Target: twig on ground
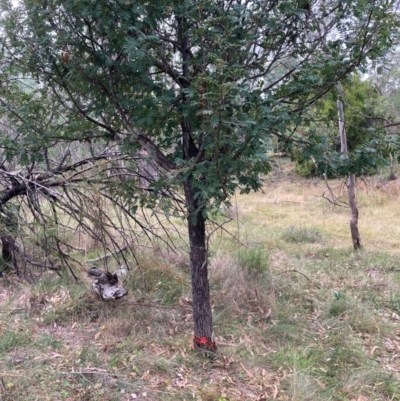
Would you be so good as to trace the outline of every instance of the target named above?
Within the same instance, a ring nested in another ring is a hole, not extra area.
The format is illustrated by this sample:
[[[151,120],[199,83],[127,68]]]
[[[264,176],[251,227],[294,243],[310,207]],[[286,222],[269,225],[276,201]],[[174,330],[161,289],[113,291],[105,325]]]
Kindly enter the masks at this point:
[[[303,276],[315,286],[319,289],[321,289],[321,287],[317,284],[312,281],[308,276],[301,272],[295,269],[290,269],[292,270],[288,270],[278,273],[278,275],[289,273],[297,273],[302,275]]]

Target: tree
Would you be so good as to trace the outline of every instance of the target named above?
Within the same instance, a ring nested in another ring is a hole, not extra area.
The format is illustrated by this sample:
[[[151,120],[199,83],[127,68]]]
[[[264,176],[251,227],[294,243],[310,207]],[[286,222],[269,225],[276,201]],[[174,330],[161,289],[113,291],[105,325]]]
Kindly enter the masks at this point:
[[[388,1],[278,1],[272,0],[194,1],[66,0],[27,0],[20,6],[4,0],[2,5],[3,44],[6,56],[21,75],[37,79],[43,89],[43,98],[49,95],[69,116],[62,121],[64,138],[71,136],[82,140],[102,137],[109,141],[118,141],[121,149],[131,156],[143,149],[158,166],[162,173],[153,185],[154,194],[172,186],[183,187],[190,246],[195,347],[213,351],[216,347],[214,342],[208,278],[206,224],[210,211],[227,202],[237,189],[244,193],[261,188],[261,174],[269,171],[270,165],[266,154],[272,135],[280,135],[301,123],[303,111],[331,89],[335,84],[368,59],[378,57],[391,43],[390,35],[397,26]],[[133,200],[146,204],[146,196],[132,193]],[[40,123],[27,114],[23,118],[35,125]]]
[[[400,105],[399,89],[400,85],[400,71],[398,66],[399,62],[399,51],[395,48],[393,52],[389,53],[381,63],[376,63],[373,70],[371,72],[371,79],[380,96],[374,104],[374,106],[385,119],[385,127],[388,135],[396,135],[399,133],[398,128],[400,124],[400,117],[398,112]]]
[[[71,136],[62,125],[69,119],[70,125],[73,118],[82,119],[73,112],[71,117],[48,93],[43,97],[43,90],[33,81],[11,75],[7,64],[3,62],[1,72],[2,90],[0,100],[2,115],[0,130],[0,230],[2,254],[0,261],[0,276],[7,278],[2,271],[13,268],[20,277],[33,281],[47,269],[54,270],[58,273],[66,268],[75,276],[75,267],[81,265],[80,255],[95,252],[101,256],[87,262],[105,265],[112,257],[118,263],[127,264],[126,253],[132,253],[135,257],[135,247],[141,237],[162,242],[159,232],[165,233],[161,221],[149,223],[145,213],[135,213],[130,208],[125,195],[127,191],[132,192],[151,191],[149,187],[158,171],[156,166],[152,165],[143,154],[130,155],[121,153],[117,143],[94,138],[82,140],[80,136]],[[175,192],[168,190],[159,192],[159,196],[182,202]],[[87,238],[81,243],[80,237]],[[158,216],[156,208],[153,213]]]
[[[376,106],[380,99],[379,93],[374,86],[372,80],[367,78],[362,80],[359,74],[352,74],[350,78],[344,82],[340,83],[341,91],[338,87],[329,94],[329,99],[326,99],[323,106],[326,117],[329,121],[337,116],[337,101],[338,97],[342,99],[345,110],[346,118],[346,129],[348,149],[350,153],[362,145],[378,137],[382,130],[385,120],[382,112]]]
[[[354,249],[361,249],[361,237],[359,233],[358,226],[358,211],[356,199],[355,192],[356,177],[354,173],[350,173],[347,179],[347,183],[349,203],[351,211],[350,228],[353,245]],[[346,161],[349,157],[348,152],[348,140],[345,125],[344,100],[345,96],[344,91],[342,86],[339,82],[336,86],[339,96],[337,100],[338,123],[339,129],[339,134],[341,146],[341,154]]]

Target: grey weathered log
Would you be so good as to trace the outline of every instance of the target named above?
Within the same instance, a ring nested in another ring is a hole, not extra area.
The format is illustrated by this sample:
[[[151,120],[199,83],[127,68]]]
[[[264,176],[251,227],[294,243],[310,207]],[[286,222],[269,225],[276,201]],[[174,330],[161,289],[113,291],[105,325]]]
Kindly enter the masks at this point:
[[[105,272],[95,267],[93,267],[88,270],[88,274],[93,277],[95,277],[92,287],[93,291],[99,295],[103,300],[118,299],[128,294],[127,290],[119,286],[118,274],[116,273]]]

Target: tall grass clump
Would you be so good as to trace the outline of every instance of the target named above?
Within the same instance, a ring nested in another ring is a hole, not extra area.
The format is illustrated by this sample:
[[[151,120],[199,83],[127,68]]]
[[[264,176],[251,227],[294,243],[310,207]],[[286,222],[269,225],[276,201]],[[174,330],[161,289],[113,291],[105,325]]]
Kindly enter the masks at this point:
[[[381,325],[376,315],[375,309],[371,305],[352,298],[345,294],[340,292],[334,292],[334,300],[328,305],[327,316],[328,319],[335,318],[347,322],[354,332],[371,334],[376,332],[383,333],[387,331],[384,327],[380,327]]]
[[[239,265],[246,273],[254,275],[259,275],[268,272],[269,268],[269,257],[268,253],[264,248],[260,246],[255,246],[257,247],[252,247],[240,249],[235,255],[237,259]]]
[[[136,296],[141,296],[151,294],[153,299],[166,305],[173,305],[180,297],[185,296],[190,293],[189,280],[189,272],[181,268],[177,268],[172,264],[164,256],[137,254],[138,265],[131,268],[130,274],[125,286],[130,292]]]
[[[381,400],[400,400],[400,389],[397,380],[395,376],[377,367],[364,366],[352,370],[346,378],[341,384],[341,392],[345,395],[351,397],[356,392],[362,396],[362,399]]]
[[[30,341],[29,336],[25,334],[16,332],[17,331],[8,331],[4,333],[2,333],[0,340],[0,354],[5,353],[17,348],[25,345],[29,343]]]
[[[291,243],[319,243],[323,242],[323,236],[320,230],[316,228],[310,227],[300,227],[290,226],[284,230],[281,237],[285,241]]]
[[[235,254],[218,254],[214,256],[210,262],[210,279],[212,294],[215,305],[215,320],[217,325],[221,325],[230,324],[234,321],[240,321],[245,320],[254,313],[262,314],[275,309],[275,294],[273,290],[273,286],[269,272],[268,254],[260,248],[243,249]]]

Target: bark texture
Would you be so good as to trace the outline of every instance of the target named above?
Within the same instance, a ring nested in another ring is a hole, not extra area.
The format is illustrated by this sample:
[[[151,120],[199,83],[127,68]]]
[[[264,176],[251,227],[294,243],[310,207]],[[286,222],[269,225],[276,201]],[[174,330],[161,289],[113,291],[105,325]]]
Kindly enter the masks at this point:
[[[216,346],[213,340],[213,334],[212,315],[210,297],[210,291],[208,277],[208,265],[206,241],[205,219],[202,211],[196,208],[197,204],[190,181],[185,182],[185,191],[186,201],[189,206],[188,225],[188,229],[190,245],[191,279],[192,289],[194,332],[194,338],[193,345],[195,349],[203,349],[209,351],[216,351]]]
[[[352,240],[353,246],[356,250],[361,248],[361,237],[359,233],[358,226],[358,216],[359,214],[355,195],[356,179],[354,174],[349,174],[347,181],[348,195],[349,203],[351,211],[350,224],[350,229]],[[339,95],[337,102],[339,131],[341,144],[341,152],[344,159],[348,159],[348,154],[347,137],[345,127],[345,120],[343,100],[344,96],[344,92],[342,87],[339,82],[336,87],[338,91]]]
[[[205,180],[205,177],[196,177],[191,174],[184,181],[185,200],[188,213],[188,230],[190,246],[191,279],[192,289],[194,331],[193,348],[201,350],[212,351],[216,351],[216,346],[213,340],[213,331],[209,284],[208,279],[208,274],[205,217],[205,203],[200,194],[195,190],[198,183]],[[195,142],[193,138],[193,129],[191,120],[182,114],[181,126],[182,132],[182,153],[186,161],[195,160],[200,163],[204,158],[204,154],[199,146]],[[190,45],[188,36],[186,36],[187,28],[187,21],[181,17],[177,18],[178,28],[178,35],[182,57],[182,79],[179,81],[182,88],[190,88]],[[182,96],[182,103],[189,109],[190,103],[190,99],[183,91]]]
[[[353,245],[354,249],[361,249],[361,239],[358,228],[358,214],[359,214],[356,201],[355,190],[356,182],[356,178],[354,174],[350,174],[347,181],[348,195],[350,207],[351,209],[350,228]]]

